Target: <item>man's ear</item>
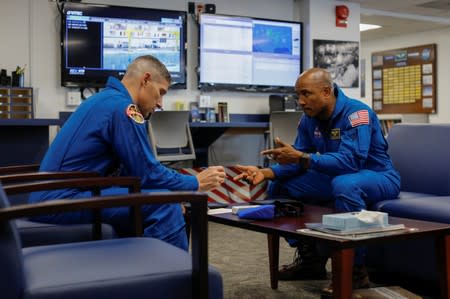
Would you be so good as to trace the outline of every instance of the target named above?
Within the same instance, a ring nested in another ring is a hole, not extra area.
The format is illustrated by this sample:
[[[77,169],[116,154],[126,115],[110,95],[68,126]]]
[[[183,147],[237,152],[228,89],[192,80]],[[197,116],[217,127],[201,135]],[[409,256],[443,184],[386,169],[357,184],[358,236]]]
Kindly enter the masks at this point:
[[[331,87],[327,86],[323,88],[323,90],[324,96],[329,97],[331,95],[331,91],[332,91]]]
[[[150,82],[152,79],[151,74],[148,72],[147,71],[144,75],[144,80],[143,78],[144,84],[145,85],[147,85],[149,80]]]

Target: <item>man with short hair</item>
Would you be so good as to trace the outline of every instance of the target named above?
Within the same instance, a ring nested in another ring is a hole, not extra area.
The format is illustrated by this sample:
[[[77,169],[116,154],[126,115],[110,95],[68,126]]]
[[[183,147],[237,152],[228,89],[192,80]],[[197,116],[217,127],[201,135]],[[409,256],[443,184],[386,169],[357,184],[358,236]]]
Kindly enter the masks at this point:
[[[317,204],[325,204],[333,201],[336,209],[343,212],[359,211],[379,201],[396,198],[400,189],[400,175],[394,168],[387,151],[388,146],[383,134],[377,117],[372,109],[360,101],[349,98],[334,84],[328,71],[318,68],[312,68],[301,74],[296,81],[295,90],[299,97],[299,103],[304,112],[297,129],[297,136],[293,146],[276,139],[277,148],[263,151],[262,154],[270,157],[280,164],[262,169],[252,166],[238,166],[244,172],[234,179],[244,178],[255,185],[267,179],[272,180],[269,189],[269,196],[284,195],[296,199]],[[280,269],[279,278],[283,280],[304,279],[324,279],[326,275],[325,266],[327,258],[318,254],[315,244],[300,242],[296,240],[288,240],[291,246],[297,246],[299,254],[291,265],[284,266]],[[363,263],[363,249],[356,250],[354,274],[358,278],[354,283],[355,287],[368,287],[368,278]]]
[[[162,98],[167,93],[171,80],[170,74],[164,65],[155,57],[148,55],[139,57],[131,62],[122,80],[110,77],[104,90],[94,95],[81,104],[63,126],[48,150],[41,164],[40,171],[95,171],[104,176],[115,174],[141,177],[142,191],[165,190],[192,190],[207,191],[220,185],[226,179],[223,167],[218,166],[209,168],[195,176],[183,175],[160,164],[153,155],[148,140],[145,121],[155,109],[162,107]],[[144,220],[144,236],[158,238],[186,250],[188,247],[184,221],[180,205],[175,204],[149,205],[142,208]],[[106,209],[102,211],[102,221],[111,224],[119,234],[125,234],[129,229],[128,207]],[[83,211],[51,215],[32,218],[37,221],[62,224],[87,223],[91,222],[91,213]],[[73,189],[65,189],[33,193],[30,197],[30,202],[37,202],[59,198],[74,198],[89,197],[91,193]],[[127,191],[118,187],[102,191],[103,195],[123,194]]]

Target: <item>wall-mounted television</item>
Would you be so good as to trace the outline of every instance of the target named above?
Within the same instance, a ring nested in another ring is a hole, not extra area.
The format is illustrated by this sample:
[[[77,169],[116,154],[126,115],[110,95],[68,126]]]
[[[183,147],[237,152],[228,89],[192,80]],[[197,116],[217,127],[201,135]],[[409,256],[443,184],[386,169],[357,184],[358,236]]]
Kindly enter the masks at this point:
[[[199,48],[199,89],[204,90],[228,90],[266,92],[293,92],[295,81],[302,70],[302,22],[297,22],[263,19],[246,17],[208,14],[202,14],[200,19]]]
[[[122,77],[129,63],[136,57],[149,54],[155,56],[165,64],[172,77],[172,88],[186,88],[186,12],[146,8],[116,6],[92,4],[70,3],[66,2],[62,9],[61,46],[61,85],[68,87],[103,87],[107,80],[108,76]]]

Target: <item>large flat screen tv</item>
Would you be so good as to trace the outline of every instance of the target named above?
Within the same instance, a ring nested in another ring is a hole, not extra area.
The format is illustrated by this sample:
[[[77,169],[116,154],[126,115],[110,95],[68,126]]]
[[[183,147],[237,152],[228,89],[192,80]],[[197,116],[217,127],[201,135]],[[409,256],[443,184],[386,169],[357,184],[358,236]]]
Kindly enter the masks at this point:
[[[74,3],[65,3],[62,10],[61,45],[61,85],[68,87],[103,87],[107,80],[108,76],[122,77],[129,63],[138,56],[150,54],[158,58],[165,64],[172,76],[172,88],[186,88],[186,12],[144,8]]]
[[[302,70],[302,22],[272,20],[234,16],[202,14],[200,20],[199,53],[199,88],[203,90],[227,90],[269,92],[293,92],[296,78]]]

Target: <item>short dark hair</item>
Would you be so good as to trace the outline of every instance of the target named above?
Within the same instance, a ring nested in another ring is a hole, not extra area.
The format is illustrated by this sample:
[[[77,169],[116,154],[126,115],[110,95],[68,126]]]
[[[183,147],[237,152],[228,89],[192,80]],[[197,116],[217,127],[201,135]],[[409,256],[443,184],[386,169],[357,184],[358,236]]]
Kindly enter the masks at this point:
[[[149,72],[157,78],[164,78],[170,85],[171,81],[171,76],[165,65],[159,60],[155,57],[151,55],[144,55],[136,58],[130,63],[127,69],[125,76],[135,76],[140,74],[144,72]]]

